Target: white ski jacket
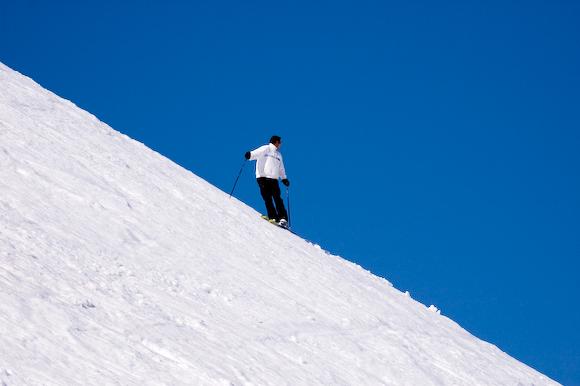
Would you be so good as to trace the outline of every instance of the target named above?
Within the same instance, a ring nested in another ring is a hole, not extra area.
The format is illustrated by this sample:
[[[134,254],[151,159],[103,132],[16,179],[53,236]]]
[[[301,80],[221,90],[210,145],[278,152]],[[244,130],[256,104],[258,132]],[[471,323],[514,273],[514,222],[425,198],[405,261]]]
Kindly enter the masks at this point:
[[[250,152],[250,160],[257,160],[256,167],[256,178],[264,177],[278,180],[280,178],[287,179],[282,156],[276,147],[276,146],[271,143],[260,147]]]

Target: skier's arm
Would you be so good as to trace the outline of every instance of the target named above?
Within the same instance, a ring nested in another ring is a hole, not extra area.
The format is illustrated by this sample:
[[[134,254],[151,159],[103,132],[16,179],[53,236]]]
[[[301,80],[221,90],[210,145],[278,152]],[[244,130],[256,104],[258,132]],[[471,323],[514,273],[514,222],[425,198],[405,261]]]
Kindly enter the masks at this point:
[[[282,157],[280,160],[280,178],[283,180],[287,179],[287,178],[283,161]]]
[[[269,146],[268,145],[264,145],[250,152],[250,160],[255,160],[259,158],[261,156],[267,151]]]

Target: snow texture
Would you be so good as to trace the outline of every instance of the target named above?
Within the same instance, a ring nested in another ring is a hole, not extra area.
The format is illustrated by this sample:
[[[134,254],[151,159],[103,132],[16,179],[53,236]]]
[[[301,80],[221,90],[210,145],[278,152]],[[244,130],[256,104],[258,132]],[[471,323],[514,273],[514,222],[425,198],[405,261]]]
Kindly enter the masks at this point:
[[[261,220],[257,212],[164,157],[102,123],[96,118],[30,80],[0,63],[0,385],[472,385],[552,385],[557,383],[473,336],[432,307],[430,309],[360,267]]]

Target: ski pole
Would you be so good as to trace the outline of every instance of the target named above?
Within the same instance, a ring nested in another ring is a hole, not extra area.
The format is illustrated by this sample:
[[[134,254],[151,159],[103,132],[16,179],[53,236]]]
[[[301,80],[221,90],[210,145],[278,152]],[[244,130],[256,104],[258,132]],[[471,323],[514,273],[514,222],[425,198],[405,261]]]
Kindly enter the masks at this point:
[[[286,187],[287,206],[288,208],[287,212],[288,216],[288,228],[290,228],[291,227],[290,204],[289,187]]]
[[[241,167],[238,175],[236,179],[230,194],[229,197],[231,198],[232,196],[238,181],[242,173],[242,172],[247,160],[244,160]]]

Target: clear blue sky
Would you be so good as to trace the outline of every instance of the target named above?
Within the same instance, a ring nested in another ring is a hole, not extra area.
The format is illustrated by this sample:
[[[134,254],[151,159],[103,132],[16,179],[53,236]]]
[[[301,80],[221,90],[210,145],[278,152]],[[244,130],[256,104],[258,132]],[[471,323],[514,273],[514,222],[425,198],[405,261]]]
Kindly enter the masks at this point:
[[[99,117],[116,129],[140,141],[226,191],[230,190],[246,151],[265,143],[273,133],[280,135],[291,186],[291,213],[294,230],[385,278],[426,305],[434,304],[471,332],[566,385],[580,385],[580,154],[580,3],[576,1],[246,1],[63,1],[49,2],[22,0],[0,2],[0,60]],[[264,211],[250,166],[246,168],[235,195],[258,210]]]

